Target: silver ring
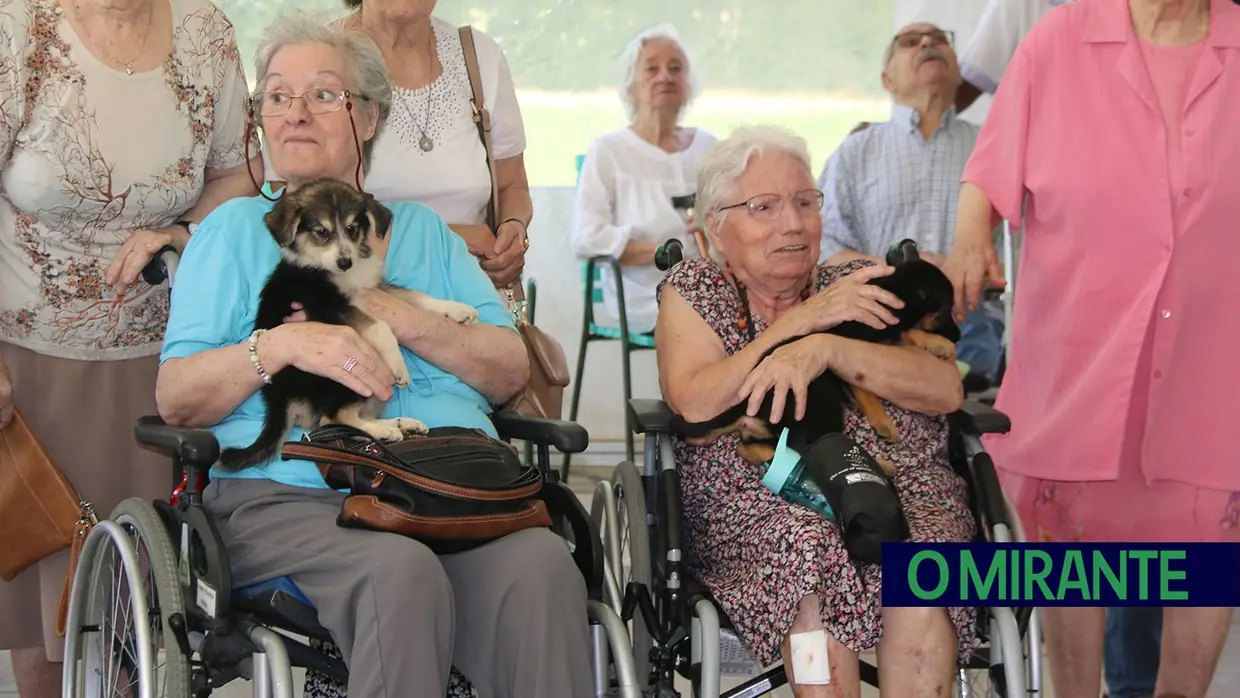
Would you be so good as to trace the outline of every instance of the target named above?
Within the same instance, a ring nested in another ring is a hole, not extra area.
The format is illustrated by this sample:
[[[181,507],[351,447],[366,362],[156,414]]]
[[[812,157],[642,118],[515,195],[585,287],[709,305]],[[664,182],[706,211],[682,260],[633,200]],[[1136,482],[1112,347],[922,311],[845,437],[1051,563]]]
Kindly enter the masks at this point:
[[[357,364],[357,359],[351,355],[344,363],[343,368],[347,373],[351,373],[354,368]]]

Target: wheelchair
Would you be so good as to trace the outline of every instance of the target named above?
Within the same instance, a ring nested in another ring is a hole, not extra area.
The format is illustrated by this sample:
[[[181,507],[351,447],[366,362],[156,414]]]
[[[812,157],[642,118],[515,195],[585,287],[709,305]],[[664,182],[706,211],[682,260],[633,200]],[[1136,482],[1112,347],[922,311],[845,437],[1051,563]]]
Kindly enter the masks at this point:
[[[707,589],[692,576],[684,558],[679,474],[675,461],[670,427],[673,413],[662,400],[633,399],[628,402],[628,422],[644,440],[641,466],[627,460],[618,464],[609,480],[597,484],[589,512],[603,535],[606,598],[625,623],[631,623],[632,653],[639,681],[649,697],[668,698],[680,695],[674,687],[677,675],[688,680],[695,698],[750,698],[768,694],[789,682],[781,662],[765,668],[756,664]],[[1030,608],[978,608],[977,627],[981,644],[967,663],[958,667],[958,695],[964,697],[1026,698],[1042,695],[1041,633],[1037,614]],[[1001,490],[991,457],[982,449],[981,435],[1009,431],[1010,419],[984,403],[969,400],[949,418],[949,458],[952,468],[966,483],[979,541],[1018,542],[1025,540],[1019,517],[1014,515]],[[666,270],[679,261],[673,240],[656,254],[658,265]],[[859,669],[862,682],[879,689],[877,666],[862,659]],[[721,693],[723,674],[744,679],[741,685]],[[901,252],[916,255],[915,246]]]
[[[63,682],[65,698],[119,694],[141,698],[203,698],[237,678],[250,679],[255,698],[293,698],[293,667],[304,668],[347,683],[347,670],[342,660],[310,645],[332,641],[330,634],[318,623],[316,611],[290,578],[280,577],[237,589],[231,582],[227,553],[212,519],[201,506],[201,495],[221,448],[211,431],[168,426],[157,416],[140,417],[133,430],[140,445],[169,457],[173,489],[169,501],[124,500],[108,518],[97,522],[82,545],[72,583],[67,619]],[[551,468],[551,447],[563,453],[580,453],[588,447],[588,432],[576,423],[528,417],[512,411],[497,411],[491,418],[501,438],[533,444],[544,479],[542,496],[553,516],[553,530],[563,538],[587,583],[594,696],[640,697],[626,628],[612,607],[603,602],[604,568],[599,534],[581,502]],[[143,272],[152,285],[173,277],[177,253],[166,249]]]

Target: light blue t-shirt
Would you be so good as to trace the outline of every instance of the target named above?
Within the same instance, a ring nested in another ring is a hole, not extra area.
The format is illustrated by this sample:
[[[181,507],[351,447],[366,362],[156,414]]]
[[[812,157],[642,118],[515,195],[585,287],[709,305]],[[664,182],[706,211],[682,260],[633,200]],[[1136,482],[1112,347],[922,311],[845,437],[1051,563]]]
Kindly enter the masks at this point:
[[[233,199],[216,208],[197,228],[181,258],[171,292],[170,315],[160,362],[189,355],[246,342],[253,329],[261,290],[280,259],[279,249],[262,220],[275,204],[261,197]],[[459,301],[477,308],[480,322],[515,329],[511,315],[477,261],[438,215],[420,203],[402,202],[387,205],[393,214],[392,236],[385,266],[386,279],[398,286],[422,291],[436,298]],[[396,389],[383,414],[385,418],[404,416],[418,419],[430,427],[453,426],[482,429],[494,437],[496,432],[488,417],[492,409],[485,397],[466,383],[405,349],[404,354],[412,376],[410,386]],[[266,407],[258,391],[211,429],[223,448],[248,446],[260,435]],[[212,469],[211,478],[231,477],[268,479],[292,486],[319,488],[328,487],[314,464],[303,460],[284,460],[277,456],[273,461],[235,473]],[[294,427],[288,440],[299,440],[306,431]],[[252,370],[248,364],[237,370]]]

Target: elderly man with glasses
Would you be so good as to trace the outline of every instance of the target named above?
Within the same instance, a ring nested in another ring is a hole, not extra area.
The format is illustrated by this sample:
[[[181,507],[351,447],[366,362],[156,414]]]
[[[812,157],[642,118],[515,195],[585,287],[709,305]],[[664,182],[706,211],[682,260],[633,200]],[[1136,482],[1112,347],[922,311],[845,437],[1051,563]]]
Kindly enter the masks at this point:
[[[898,31],[885,52],[882,84],[895,101],[892,119],[852,133],[828,160],[818,182],[825,195],[821,257],[836,264],[859,258],[882,258],[889,247],[905,238],[914,239],[925,258],[939,264],[952,243],[960,180],[980,128],[958,118],[953,104],[962,80],[951,33],[928,23],[914,23]],[[957,358],[970,366],[970,376],[991,381],[997,376],[1002,350],[1002,312],[996,305],[983,305],[964,322]]]

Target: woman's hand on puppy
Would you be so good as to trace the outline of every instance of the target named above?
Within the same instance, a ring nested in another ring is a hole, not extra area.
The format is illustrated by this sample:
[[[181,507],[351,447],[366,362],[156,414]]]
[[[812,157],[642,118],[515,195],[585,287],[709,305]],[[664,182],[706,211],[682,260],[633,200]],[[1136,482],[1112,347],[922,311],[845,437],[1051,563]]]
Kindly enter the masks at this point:
[[[893,267],[882,265],[864,267],[834,282],[786,314],[779,320],[793,325],[790,336],[798,336],[827,330],[849,321],[860,322],[880,330],[899,322],[891,310],[902,308],[904,303],[896,296],[883,288],[867,283],[874,279],[890,275],[894,271]]]
[[[808,385],[828,368],[828,342],[831,338],[826,335],[812,335],[778,347],[751,371],[739,390],[739,400],[748,400],[747,415],[756,415],[768,392],[773,391],[773,400],[769,417],[772,423],[779,423],[787,406],[787,393],[792,392],[795,419],[799,421],[805,416]]]
[[[339,382],[364,397],[376,396],[386,401],[393,396],[394,375],[371,344],[350,327],[313,322],[288,322],[260,336],[257,346],[258,357],[269,375],[289,366]]]

